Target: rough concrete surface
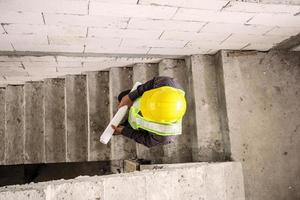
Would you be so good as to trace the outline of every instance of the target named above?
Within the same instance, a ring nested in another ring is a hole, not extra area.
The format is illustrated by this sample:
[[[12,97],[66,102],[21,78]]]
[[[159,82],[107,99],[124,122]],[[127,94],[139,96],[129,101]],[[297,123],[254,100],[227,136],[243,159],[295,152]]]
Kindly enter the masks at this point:
[[[140,169],[141,171],[146,170],[153,170],[166,169],[175,168],[190,167],[204,165],[208,164],[205,162],[191,162],[189,163],[184,163],[168,164],[147,164],[143,165],[145,164],[140,165]]]
[[[0,164],[4,164],[5,154],[5,139],[4,141],[5,135],[5,88],[0,88],[0,138],[4,138],[0,140]]]
[[[59,78],[54,79],[45,79],[44,82],[45,94],[44,98],[45,116],[45,159],[47,163],[56,162],[66,162],[66,142],[65,119],[65,79]]]
[[[242,162],[245,181],[246,199],[250,200],[281,199],[300,199],[300,161],[299,157],[300,145],[300,54],[296,52],[284,52],[276,51],[267,53],[251,52],[228,52],[226,51],[222,53],[225,87],[228,115],[231,145],[232,158]]]
[[[25,147],[24,154],[24,163],[43,163],[44,161],[44,132],[44,97],[43,82],[29,82],[24,85],[25,114],[25,138],[24,149]]]
[[[226,132],[222,130],[222,123],[220,119],[221,111],[221,104],[226,102],[220,101],[220,96],[218,92],[221,86],[218,83],[218,64],[215,56],[205,55],[194,55],[187,59],[188,61],[188,67],[192,77],[189,82],[191,88],[191,92],[193,96],[193,110],[191,114],[194,118],[195,133],[193,143],[193,161],[212,161],[225,160],[225,146],[229,145],[223,141],[223,136]]]
[[[100,136],[103,132],[110,121],[109,100],[109,72],[105,71],[100,72],[89,72],[87,75],[88,98],[89,124],[89,156],[88,160],[90,161],[105,160],[109,160],[111,155],[111,147],[110,149],[111,142],[105,145],[100,142],[99,141]]]
[[[103,199],[102,194],[103,194],[103,190],[102,183],[99,179],[99,181],[90,181],[85,181],[79,182],[77,181],[64,183],[49,185],[44,192],[45,192],[46,199],[61,200],[79,200],[83,199],[88,200],[92,200]]]
[[[66,158],[68,162],[73,162],[88,161],[88,121],[87,98],[86,75],[68,75],[66,78],[66,121],[67,143],[66,147],[67,149],[67,156]]]
[[[190,114],[191,110],[187,109],[186,113],[183,119],[182,135],[178,136],[174,142],[170,144],[163,146],[164,152],[164,157],[163,162],[168,163],[187,162],[192,161],[192,150],[191,146],[192,136],[189,130],[189,121],[187,116]],[[184,91],[188,91],[188,86],[187,69],[184,60],[163,59],[159,64],[159,76],[168,76],[173,78],[178,81],[179,84],[183,87]],[[186,99],[190,99],[192,95],[186,92]]]
[[[110,75],[109,79],[110,83],[110,112],[111,116],[116,113],[118,104],[118,96],[121,92],[132,88],[132,68],[111,68],[110,71]],[[111,142],[111,159],[114,160],[124,159],[128,159],[136,157],[136,146],[135,141],[134,141],[123,136],[117,135],[118,136],[113,136],[110,142]]]
[[[187,2],[183,1],[172,1],[168,0],[162,1],[152,0],[126,1],[119,4],[111,1],[82,1],[54,0],[38,5],[32,0],[26,2],[19,0],[13,3],[5,1],[0,2],[2,10],[1,23],[1,32],[9,37],[1,37],[1,51],[16,52],[65,53],[89,53],[110,54],[171,55],[187,55],[203,53],[214,53],[221,49],[240,49],[244,47],[259,50],[268,50],[275,44],[299,32],[299,0],[269,0],[257,1],[259,0],[235,1],[217,0],[204,2],[200,1]],[[261,2],[268,2],[271,4],[265,4]],[[207,29],[206,25],[213,28]],[[278,3],[285,5],[273,5]]]
[[[160,170],[138,172],[115,175],[88,177],[79,177],[75,179],[67,181],[64,180],[17,186],[12,186],[5,188],[0,188],[0,199],[10,200],[27,199],[24,195],[30,192],[39,197],[44,197],[38,199],[63,199],[67,200],[76,199],[76,200],[85,199],[118,200],[130,200],[135,199],[146,200],[180,200],[184,199],[191,200],[244,200],[243,176],[242,171],[241,164],[237,162],[230,162],[226,163],[216,163],[206,164],[202,163],[198,165],[188,166],[183,166],[176,168],[168,168]]]
[[[158,76],[158,64],[152,64],[138,63],[140,64],[135,64],[133,67],[133,83],[139,82],[144,83],[152,79],[156,76]],[[164,155],[163,148],[160,146],[150,148],[148,148],[145,146],[137,143],[137,158],[142,159],[151,160],[151,162],[156,163],[162,163],[163,153]]]
[[[22,85],[9,85],[6,87],[5,100],[5,138],[4,136],[5,142],[5,164],[19,164],[23,163],[24,159],[23,155],[24,149],[24,90]]]
[[[45,196],[41,191],[33,189],[29,189],[25,191],[22,191],[22,190],[11,192],[12,191],[2,192],[0,195],[0,199],[3,200],[9,199],[12,200],[18,200],[16,199],[25,200],[44,200],[45,198]]]

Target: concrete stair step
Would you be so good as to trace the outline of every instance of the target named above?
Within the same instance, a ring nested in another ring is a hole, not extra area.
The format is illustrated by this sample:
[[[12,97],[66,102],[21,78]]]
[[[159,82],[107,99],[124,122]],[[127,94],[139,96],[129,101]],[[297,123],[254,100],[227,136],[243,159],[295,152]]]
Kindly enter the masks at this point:
[[[111,160],[111,142],[106,145],[99,142],[100,135],[105,129],[111,118],[110,108],[109,93],[109,71],[100,71],[98,72],[87,72],[88,104],[89,130],[89,134],[88,139],[89,137],[88,161]]]
[[[65,87],[66,93],[65,91],[66,101],[66,134],[67,142],[66,146],[67,150],[66,157],[67,162],[71,162],[88,161],[88,121],[87,98],[86,75],[67,75],[65,81]]]
[[[5,94],[6,88],[0,88],[0,138],[3,138],[0,141],[0,165],[1,165],[5,164]]]
[[[65,78],[55,78],[51,79],[44,79],[44,89],[45,93],[44,98],[45,120],[45,162],[48,163],[66,162],[66,138],[65,115]]]
[[[6,87],[5,98],[5,155],[5,164],[20,164],[24,162],[24,153],[23,155],[24,149],[24,89],[23,85],[9,85]]]
[[[191,140],[192,136],[190,131],[188,118],[189,117],[185,117],[183,121],[183,126],[182,135],[178,136],[175,142],[163,146],[164,154],[163,163],[169,163],[188,162],[192,161],[192,149]],[[184,90],[188,91],[188,75],[186,67],[185,60],[163,59],[159,64],[159,76],[169,76],[177,80]],[[189,93],[187,92],[186,97],[187,99],[191,98]],[[188,116],[189,109],[187,109],[186,116]]]
[[[45,153],[44,147],[45,149],[44,136],[44,82],[27,82],[24,86],[24,90],[25,112],[25,119],[24,124],[25,128],[24,145],[24,163],[28,164],[37,163],[43,163],[45,160]]]
[[[133,82],[139,82],[144,83],[147,81],[151,80],[153,77],[158,76],[158,64],[147,64],[142,63],[138,64],[133,65]],[[143,145],[137,143],[136,145],[137,153],[137,158],[141,159],[150,160],[154,163],[161,163],[164,154],[163,149],[161,146],[150,148],[148,148]]]
[[[226,118],[226,105],[224,93],[224,84],[222,79],[223,75],[222,68],[222,58],[218,55],[213,56],[207,55],[197,55],[189,57],[186,61],[189,73],[190,73],[189,84],[189,92],[193,99],[191,105],[190,122],[195,127],[190,131],[194,131],[193,136],[193,161],[220,161],[228,159],[230,155],[228,148],[229,143],[227,138],[228,132],[227,123],[221,119]]]
[[[133,85],[132,78],[132,67],[126,67],[124,68],[111,68],[110,71],[109,81],[110,97],[110,112],[111,116],[117,112],[118,98],[119,93],[126,90],[131,89]],[[135,142],[122,136],[114,136],[111,140],[111,160],[122,160],[126,159],[135,158],[136,156],[136,146]]]

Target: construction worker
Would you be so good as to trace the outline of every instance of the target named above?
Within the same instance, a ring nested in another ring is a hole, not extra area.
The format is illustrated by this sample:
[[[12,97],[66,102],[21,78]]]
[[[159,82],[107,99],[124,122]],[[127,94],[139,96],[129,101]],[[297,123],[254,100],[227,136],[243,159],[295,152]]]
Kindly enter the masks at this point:
[[[119,108],[126,105],[130,108],[128,117],[128,121],[118,126],[112,126],[115,131],[113,135],[122,135],[132,139],[139,143],[149,147],[166,144],[170,143],[175,140],[176,136],[181,134],[182,128],[182,119],[186,109],[185,95],[181,86],[173,78],[160,76],[159,77],[155,77],[151,80],[137,87],[137,89],[131,92],[128,90],[123,92],[118,96],[119,104]]]

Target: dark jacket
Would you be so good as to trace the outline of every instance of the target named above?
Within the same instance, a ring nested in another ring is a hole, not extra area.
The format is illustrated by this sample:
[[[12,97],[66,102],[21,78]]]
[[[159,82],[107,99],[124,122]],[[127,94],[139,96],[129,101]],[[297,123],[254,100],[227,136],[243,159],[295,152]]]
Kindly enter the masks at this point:
[[[122,136],[123,135],[134,140],[138,143],[142,144],[148,147],[151,147],[159,145],[166,144],[170,143],[175,140],[176,136],[160,136],[142,129],[135,130],[127,123],[124,128],[122,132]],[[129,98],[134,102],[137,98],[142,96],[144,92],[152,89],[164,86],[168,86],[180,89],[182,89],[182,88],[177,81],[170,77],[158,76],[159,77],[154,77],[154,78],[141,85],[135,90],[129,93]]]

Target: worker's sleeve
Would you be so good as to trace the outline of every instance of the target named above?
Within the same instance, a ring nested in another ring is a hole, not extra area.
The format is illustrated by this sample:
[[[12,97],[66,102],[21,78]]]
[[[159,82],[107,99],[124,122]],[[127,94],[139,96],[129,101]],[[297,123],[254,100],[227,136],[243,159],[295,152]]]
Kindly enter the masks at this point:
[[[160,138],[155,137],[153,134],[141,129],[137,130],[135,130],[130,127],[125,126],[122,131],[122,135],[129,138],[134,140],[138,143],[142,144],[149,148],[155,146],[163,144],[167,144],[173,141],[175,138],[170,139],[170,137],[166,137],[158,136]]]
[[[182,89],[182,87],[172,78],[164,76],[157,76],[143,84],[137,87],[137,89],[133,91],[128,94],[130,99],[133,101],[137,99],[139,97],[143,95],[143,93],[149,90],[160,87],[164,86],[168,86],[177,88]]]
[[[131,100],[134,101],[139,97],[143,95],[144,92],[149,90],[153,89],[155,78],[154,78],[150,80],[145,83],[138,86],[137,89],[129,93],[128,95]]]

